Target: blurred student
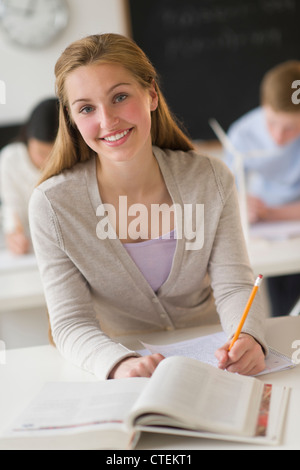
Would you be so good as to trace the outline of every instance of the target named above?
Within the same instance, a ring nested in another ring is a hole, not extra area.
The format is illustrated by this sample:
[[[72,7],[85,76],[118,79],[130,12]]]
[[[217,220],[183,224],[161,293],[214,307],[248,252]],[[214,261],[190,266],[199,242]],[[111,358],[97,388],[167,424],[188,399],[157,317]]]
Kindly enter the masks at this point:
[[[1,193],[3,224],[3,230],[7,247],[11,252],[17,255],[21,255],[30,251],[31,245],[29,230],[28,215],[28,205],[31,194],[39,179],[46,162],[51,151],[55,140],[58,128],[58,103],[56,98],[50,98],[39,103],[33,110],[27,122],[22,129],[19,137],[17,141],[6,146],[1,153]]]
[[[250,156],[244,158],[244,166],[246,174],[248,193],[248,206],[249,222],[300,220],[300,105],[294,104],[292,100],[292,83],[300,78],[300,61],[288,61],[272,68],[263,78],[260,91],[261,105],[240,118],[229,127],[228,135],[232,143],[237,150]],[[300,296],[300,274],[269,278],[268,283],[273,317],[288,314]],[[234,162],[232,155],[227,154],[226,159],[232,170]]]

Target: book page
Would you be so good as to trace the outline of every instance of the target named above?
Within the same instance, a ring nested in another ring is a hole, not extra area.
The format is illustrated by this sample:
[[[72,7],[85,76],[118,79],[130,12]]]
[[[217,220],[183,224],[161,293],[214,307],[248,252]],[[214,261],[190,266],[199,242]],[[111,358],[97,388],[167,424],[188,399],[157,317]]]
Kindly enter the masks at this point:
[[[265,385],[256,427],[256,431],[253,437],[245,436],[235,434],[233,435],[223,433],[183,429],[173,427],[152,425],[138,426],[139,431],[146,432],[177,435],[219,440],[231,441],[249,443],[255,443],[255,445],[279,445],[281,441],[284,424],[289,401],[290,388],[286,387],[277,387]],[[271,396],[267,397],[267,404],[265,393],[269,394],[271,389]]]
[[[149,379],[141,378],[132,378],[119,381],[84,382],[74,383],[69,382],[47,383],[38,395],[18,419],[12,425],[7,433],[7,437],[38,436],[79,432],[86,429],[90,430],[113,425],[117,428],[124,425],[128,412],[147,383]]]
[[[131,419],[134,424],[142,425],[149,424],[176,426],[189,429],[244,435],[254,435],[255,427],[263,389],[263,383],[255,379],[225,372],[193,359],[178,357],[171,357],[161,362],[157,368],[148,384],[134,406],[131,415]],[[156,415],[167,415],[166,419],[162,416]]]

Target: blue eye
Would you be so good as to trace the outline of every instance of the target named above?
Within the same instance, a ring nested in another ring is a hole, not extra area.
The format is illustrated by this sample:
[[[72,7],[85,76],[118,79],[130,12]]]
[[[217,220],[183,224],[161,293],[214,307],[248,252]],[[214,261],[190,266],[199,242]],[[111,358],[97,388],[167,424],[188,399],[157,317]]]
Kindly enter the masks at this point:
[[[126,94],[122,94],[118,95],[115,99],[116,104],[117,103],[121,103],[122,102],[126,99],[128,95]]]
[[[88,114],[93,111],[94,108],[91,106],[85,106],[80,109],[80,113],[87,114]]]

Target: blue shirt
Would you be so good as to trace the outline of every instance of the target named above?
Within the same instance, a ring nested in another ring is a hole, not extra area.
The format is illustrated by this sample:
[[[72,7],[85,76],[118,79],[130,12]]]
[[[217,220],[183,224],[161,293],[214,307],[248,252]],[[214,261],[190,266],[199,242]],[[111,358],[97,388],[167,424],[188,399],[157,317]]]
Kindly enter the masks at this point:
[[[269,134],[264,116],[263,109],[260,107],[249,112],[232,124],[228,131],[228,136],[235,149],[243,154],[244,166],[246,174],[247,186],[248,193],[259,198],[269,206],[275,206],[287,204],[300,200],[300,136],[286,145],[280,146],[275,143]],[[225,160],[232,171],[234,168],[234,156],[226,152]]]

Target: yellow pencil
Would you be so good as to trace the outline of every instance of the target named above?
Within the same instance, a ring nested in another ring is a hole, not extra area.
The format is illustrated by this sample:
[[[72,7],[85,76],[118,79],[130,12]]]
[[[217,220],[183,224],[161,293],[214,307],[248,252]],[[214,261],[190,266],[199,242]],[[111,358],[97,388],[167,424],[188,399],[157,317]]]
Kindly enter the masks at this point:
[[[237,340],[238,339],[244,324],[249,312],[259,287],[262,281],[263,277],[262,275],[259,275],[255,282],[254,286],[247,304],[240,322],[235,334],[229,347],[229,351],[230,351]]]

